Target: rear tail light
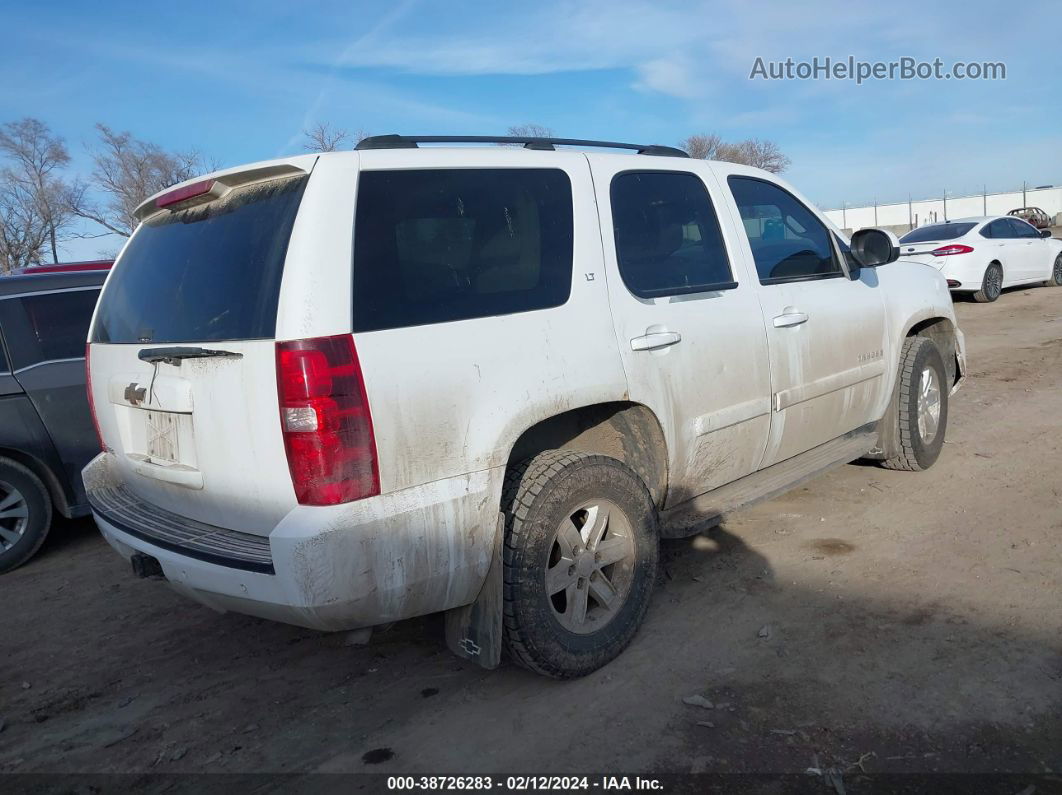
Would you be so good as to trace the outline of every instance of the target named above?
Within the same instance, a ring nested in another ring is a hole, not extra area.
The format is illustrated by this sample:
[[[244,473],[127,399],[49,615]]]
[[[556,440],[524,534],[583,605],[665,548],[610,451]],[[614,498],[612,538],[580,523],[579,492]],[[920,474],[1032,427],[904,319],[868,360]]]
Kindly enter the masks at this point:
[[[932,251],[931,254],[935,256],[946,256],[970,253],[974,251],[972,247],[961,244],[954,244],[938,248]]]
[[[374,432],[362,374],[352,335],[336,336],[276,343],[277,370],[281,425],[292,481],[299,503],[306,505],[334,505],[379,494],[379,479]]]
[[[85,354],[86,382],[86,387],[88,404],[100,450],[106,450],[99,424],[95,408],[92,385],[90,355],[91,357],[91,345],[86,343]]]

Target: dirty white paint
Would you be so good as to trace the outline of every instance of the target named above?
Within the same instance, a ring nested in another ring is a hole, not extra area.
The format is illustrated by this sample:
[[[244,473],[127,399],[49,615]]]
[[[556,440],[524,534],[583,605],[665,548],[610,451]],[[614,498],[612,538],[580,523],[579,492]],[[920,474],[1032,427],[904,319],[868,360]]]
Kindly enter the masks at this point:
[[[275,346],[272,340],[212,342],[210,346],[242,354],[240,358],[231,357],[184,360],[179,366],[159,362],[153,390],[151,381],[157,366],[138,359],[138,352],[148,344],[93,345],[91,354],[93,401],[104,442],[114,451],[114,462],[130,490],[142,499],[185,517],[243,532],[266,536],[297,505],[280,432],[275,366]],[[163,462],[149,462],[150,416],[144,404],[153,410],[178,412],[177,424],[180,473]],[[145,402],[136,407],[125,398],[124,389],[131,384],[146,389]]]
[[[149,408],[180,413],[180,465],[200,473],[202,489],[167,481],[144,457],[146,411],[125,399],[125,385],[149,383],[154,367],[136,358],[141,345],[93,345],[91,358],[94,397],[104,438],[111,450],[86,468],[87,485],[120,482],[145,501],[202,522],[269,537],[276,575],[242,572],[156,548],[100,521],[107,540],[125,556],[137,548],[158,558],[172,586],[208,605],[324,629],[356,628],[467,604],[477,595],[490,563],[506,464],[516,439],[534,424],[571,409],[618,400],[643,404],[658,421],[667,447],[667,504],[679,503],[881,418],[889,401],[902,340],[912,325],[927,318],[955,319],[943,277],[922,265],[899,262],[849,278],[760,286],[744,230],[724,179],[732,172],[774,177],[743,167],[668,158],[486,147],[334,153],[301,163],[312,172],[292,234],[281,290],[276,338],[291,339],[347,333],[351,327],[351,250],[358,173],[366,169],[473,167],[562,168],[571,181],[574,210],[574,264],[570,298],[561,308],[355,335],[376,435],[381,495],[336,507],[297,506],[280,431],[273,339],[211,345],[242,354],[242,358],[187,360],[179,367],[160,363]],[[685,170],[701,178],[717,210],[737,289],[644,301],[628,292],[617,269],[609,197],[611,178],[622,170]],[[682,342],[664,349],[635,351],[629,342],[652,328],[678,332]],[[770,319],[793,308],[810,316],[802,326],[776,328]]]

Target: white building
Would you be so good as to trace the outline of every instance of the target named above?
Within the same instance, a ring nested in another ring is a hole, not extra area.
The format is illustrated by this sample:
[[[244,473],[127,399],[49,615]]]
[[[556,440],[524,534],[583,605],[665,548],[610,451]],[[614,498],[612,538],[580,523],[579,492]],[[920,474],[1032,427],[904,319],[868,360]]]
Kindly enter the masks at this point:
[[[969,196],[944,198],[826,210],[825,214],[840,228],[852,231],[867,227],[903,227],[902,231],[926,224],[965,217],[989,215],[1003,215],[1014,209],[1028,206],[1039,207],[1055,220],[1055,225],[1062,225],[1062,185],[1040,188],[1029,188],[1024,193],[1020,190],[1011,192],[980,194]]]

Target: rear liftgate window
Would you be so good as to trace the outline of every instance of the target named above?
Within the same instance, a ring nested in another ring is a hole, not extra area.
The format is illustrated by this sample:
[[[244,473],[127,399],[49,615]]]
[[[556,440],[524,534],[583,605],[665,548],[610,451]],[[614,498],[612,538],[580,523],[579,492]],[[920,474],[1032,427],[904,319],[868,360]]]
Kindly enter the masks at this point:
[[[102,296],[92,337],[94,343],[166,343],[266,339],[274,337],[280,284],[290,235],[307,179],[302,177],[237,188],[229,195],[205,205],[158,216],[144,223],[132,238],[115,269]]]
[[[570,294],[573,250],[573,216],[571,184],[565,172],[555,169],[441,169],[433,170],[367,171],[360,174],[355,227],[353,322],[355,333],[530,311],[564,304]]]

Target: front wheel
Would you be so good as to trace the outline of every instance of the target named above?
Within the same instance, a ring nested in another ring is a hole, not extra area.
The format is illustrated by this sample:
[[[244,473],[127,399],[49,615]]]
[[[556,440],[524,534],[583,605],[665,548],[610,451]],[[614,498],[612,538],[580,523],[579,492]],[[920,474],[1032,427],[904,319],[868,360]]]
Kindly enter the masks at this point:
[[[1062,253],[1059,253],[1057,257],[1055,258],[1051,277],[1044,282],[1044,286],[1062,286]]]
[[[1003,270],[1000,264],[993,262],[987,267],[984,275],[981,289],[973,294],[973,297],[976,302],[982,303],[995,302],[999,297],[1002,290],[1003,274]]]
[[[654,503],[644,483],[629,467],[612,457],[552,449],[514,467],[507,474],[503,505],[506,521],[504,556],[504,634],[506,648],[514,662],[553,678],[567,679],[586,675],[615,659],[632,640],[648,607],[658,565],[658,520]]]
[[[939,456],[944,442],[948,415],[949,386],[943,360],[937,346],[928,338],[915,336],[906,339],[901,353],[898,377],[898,428],[899,454],[882,462],[886,468],[911,471],[922,471],[933,465]]]

